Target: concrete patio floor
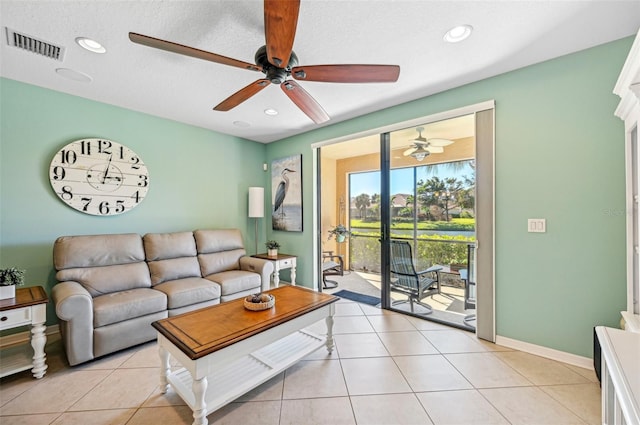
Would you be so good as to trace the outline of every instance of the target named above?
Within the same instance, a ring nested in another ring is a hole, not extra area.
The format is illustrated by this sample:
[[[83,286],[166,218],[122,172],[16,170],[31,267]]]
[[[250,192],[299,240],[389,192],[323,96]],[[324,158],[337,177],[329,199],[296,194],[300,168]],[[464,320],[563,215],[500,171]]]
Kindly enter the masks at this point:
[[[419,305],[414,305],[414,313],[422,316],[426,319],[449,324],[469,330],[475,330],[475,320],[464,322],[465,315],[475,314],[475,310],[464,310],[464,288],[456,287],[445,284],[441,286],[441,293],[424,298],[422,301],[432,307],[433,313],[425,314],[427,310]],[[346,290],[379,298],[381,293],[381,276],[377,274],[366,273],[354,271],[346,271],[344,276],[332,276],[328,278],[339,283],[336,288],[322,290],[328,293],[334,293],[342,290]],[[402,312],[410,312],[410,306],[408,302],[394,305],[392,309]],[[406,300],[408,298],[402,294],[391,292],[393,302]]]

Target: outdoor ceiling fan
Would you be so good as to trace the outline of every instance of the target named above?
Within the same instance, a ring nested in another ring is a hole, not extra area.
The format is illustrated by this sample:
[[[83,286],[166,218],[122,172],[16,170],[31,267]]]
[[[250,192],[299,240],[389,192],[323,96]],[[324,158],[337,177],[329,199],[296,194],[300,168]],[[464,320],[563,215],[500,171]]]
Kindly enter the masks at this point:
[[[412,140],[413,146],[405,151],[402,155],[407,156],[413,156],[416,160],[421,161],[432,153],[444,153],[444,146],[448,146],[454,143],[452,140],[437,138],[427,139],[422,136],[423,127],[416,128],[419,134],[417,138]]]
[[[396,65],[328,65],[298,66],[298,56],[292,51],[296,30],[301,0],[264,0],[264,17],[266,45],[259,48],[255,55],[256,65],[180,44],[132,32],[128,35],[132,42],[150,47],[230,66],[264,73],[266,78],[261,78],[236,92],[212,109],[219,111],[227,111],[247,100],[271,84],[278,84],[287,96],[310,118],[318,125],[331,119],[320,105],[300,85],[290,79],[323,82],[346,83],[379,83],[396,82],[399,76],[400,67]]]

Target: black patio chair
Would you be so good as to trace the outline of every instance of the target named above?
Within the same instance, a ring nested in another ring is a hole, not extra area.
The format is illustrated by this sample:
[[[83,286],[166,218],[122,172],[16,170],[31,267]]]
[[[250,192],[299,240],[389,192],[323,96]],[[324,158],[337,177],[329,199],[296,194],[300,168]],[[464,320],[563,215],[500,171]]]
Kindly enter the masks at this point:
[[[327,276],[337,275],[342,276],[344,275],[344,261],[342,255],[334,255],[332,251],[323,251],[322,274],[323,285],[323,289],[330,289],[334,288],[338,286],[338,282],[334,280],[327,279]]]
[[[400,241],[392,240],[390,245],[391,249],[390,269],[391,273],[390,291],[394,292],[401,293],[407,296],[407,300],[403,300],[398,302],[394,302],[393,305],[409,301],[411,312],[414,312],[414,303],[426,308],[428,311],[420,314],[429,314],[433,311],[431,306],[421,301],[424,297],[440,293],[440,285],[438,272],[443,267],[436,265],[421,271],[416,271],[412,254],[411,245],[406,241]]]

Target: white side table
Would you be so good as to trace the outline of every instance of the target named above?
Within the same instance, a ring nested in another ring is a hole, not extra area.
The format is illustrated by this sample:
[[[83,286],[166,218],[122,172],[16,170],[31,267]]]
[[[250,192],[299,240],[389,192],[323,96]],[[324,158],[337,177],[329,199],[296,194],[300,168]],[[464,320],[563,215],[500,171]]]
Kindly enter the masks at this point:
[[[279,274],[280,270],[291,269],[291,285],[296,286],[295,278],[296,280],[296,263],[297,257],[293,255],[285,254],[278,253],[277,257],[273,257],[269,256],[266,253],[253,255],[252,257],[263,259],[272,262],[274,266],[273,278],[274,286],[277,288],[279,285],[280,279]]]
[[[31,348],[24,345],[5,348],[0,351],[0,377],[2,377],[31,368],[34,377],[40,379],[45,375],[47,367],[44,349],[46,342],[45,327],[46,317],[46,307],[48,300],[45,290],[41,286],[17,288],[15,298],[0,300],[0,330],[12,329],[20,326],[31,325]]]

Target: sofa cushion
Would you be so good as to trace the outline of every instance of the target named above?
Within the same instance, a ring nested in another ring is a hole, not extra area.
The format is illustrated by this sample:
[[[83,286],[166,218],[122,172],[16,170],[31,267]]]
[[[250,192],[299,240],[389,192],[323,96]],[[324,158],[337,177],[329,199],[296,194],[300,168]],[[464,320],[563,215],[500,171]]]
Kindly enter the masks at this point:
[[[244,249],[239,249],[237,250],[206,254],[198,254],[198,260],[202,276],[207,276],[214,273],[219,273],[227,271],[236,270],[240,269],[239,261],[240,257],[244,256],[246,253]]]
[[[209,280],[198,277],[193,277],[169,281],[156,285],[154,289],[161,291],[167,295],[169,309],[181,308],[190,305],[208,301],[213,301],[220,298],[221,290],[219,285]]]
[[[111,293],[139,288],[149,288],[151,285],[149,270],[145,262],[98,267],[74,268],[61,270],[56,273],[56,279],[61,282],[66,281],[75,281],[79,283],[94,297]]]
[[[259,274],[251,272],[238,270],[234,270],[211,274],[205,278],[221,285],[221,297],[239,292],[255,289],[260,290],[261,284],[261,277]]]
[[[194,236],[192,232],[176,232],[174,233],[149,233],[144,235],[143,240],[146,257],[146,261],[153,261],[170,259],[184,257],[195,257],[197,253]]]
[[[94,327],[99,327],[112,324],[154,313],[160,312],[167,309],[167,297],[163,292],[147,288],[143,288],[117,292],[99,296],[93,299]]]
[[[202,277],[215,273],[240,269],[239,258],[247,254],[244,249],[241,232],[237,229],[219,229],[217,230],[196,230],[194,233]]]
[[[197,230],[193,232],[196,243],[198,254],[205,254],[238,249],[244,249],[242,237],[240,230],[236,229],[217,229],[215,230]]]
[[[178,279],[197,277],[201,278],[200,266],[196,257],[185,257],[181,258],[176,258],[165,260],[148,262],[148,265],[151,276],[151,282],[154,286],[161,283]]]
[[[144,261],[145,255],[141,237],[137,234],[115,234],[111,235],[97,235],[67,236],[59,237],[54,244],[54,267],[58,270],[74,268],[104,266],[133,263]]]

